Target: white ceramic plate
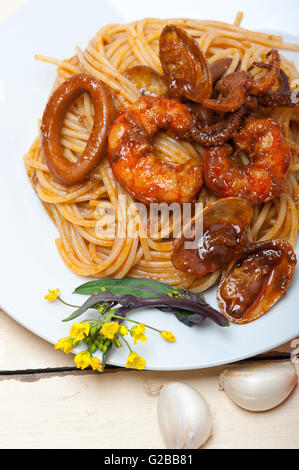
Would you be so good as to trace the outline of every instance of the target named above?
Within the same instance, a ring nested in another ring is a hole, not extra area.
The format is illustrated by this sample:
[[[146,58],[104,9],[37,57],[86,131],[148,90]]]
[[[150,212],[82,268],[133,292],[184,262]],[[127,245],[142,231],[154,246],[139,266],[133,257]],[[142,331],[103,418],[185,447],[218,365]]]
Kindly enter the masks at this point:
[[[69,271],[59,256],[54,243],[57,231],[35,194],[27,178],[22,159],[37,133],[37,120],[41,115],[56,74],[54,66],[34,62],[34,54],[39,53],[60,58],[72,56],[76,44],[84,46],[100,27],[107,23],[133,20],[135,2],[121,2],[128,5],[125,20],[115,7],[120,2],[113,0],[114,7],[102,0],[36,0],[25,5],[0,26],[0,86],[0,138],[1,146],[0,175],[1,226],[0,235],[1,265],[0,300],[2,308],[20,323],[41,337],[53,343],[68,333],[69,326],[60,322],[69,312],[59,304],[51,304],[44,301],[44,296],[48,288],[59,287],[67,299],[74,302],[71,294],[74,288],[85,281]],[[190,329],[179,323],[173,316],[153,310],[135,314],[136,318],[160,328],[171,330],[177,335],[177,344],[170,344],[163,341],[157,335],[149,333],[149,342],[138,345],[138,352],[147,359],[147,368],[155,370],[174,370],[203,368],[236,361],[271,349],[299,335],[299,319],[296,289],[298,281],[298,274],[287,296],[267,315],[260,320],[247,326],[222,329],[209,322],[199,328]],[[191,1],[177,2],[170,0],[168,17],[188,14],[194,17],[210,17],[214,14],[201,8],[190,10]],[[109,363],[123,367],[128,352],[120,350],[113,353]],[[160,7],[155,0],[151,13],[147,5],[144,15],[165,16],[165,0]],[[233,5],[229,14],[226,6],[223,19],[231,20],[238,7]],[[215,292],[210,292],[206,298],[216,308]],[[141,4],[146,2],[138,2],[138,17],[143,16]],[[281,8],[281,17],[286,24],[285,8]],[[293,26],[294,12],[290,11],[289,18]],[[254,28],[258,26],[253,21],[246,26]],[[276,14],[276,23],[272,22],[279,29],[279,18]],[[221,11],[218,7],[216,17],[221,19]],[[297,41],[286,34],[286,39]]]

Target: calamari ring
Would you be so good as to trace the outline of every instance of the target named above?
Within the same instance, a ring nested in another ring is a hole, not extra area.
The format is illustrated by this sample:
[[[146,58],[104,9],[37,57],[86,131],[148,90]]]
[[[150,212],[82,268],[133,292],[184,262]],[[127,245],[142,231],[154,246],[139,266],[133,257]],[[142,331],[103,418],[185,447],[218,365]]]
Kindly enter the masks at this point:
[[[58,182],[66,186],[70,186],[80,182],[86,178],[97,166],[106,153],[108,133],[115,114],[114,106],[111,94],[107,86],[91,76],[82,73],[73,76],[65,81],[51,96],[44,112],[41,128],[41,135],[42,147],[46,163],[50,171]],[[93,100],[95,113],[94,126],[84,152],[76,163],[70,161],[64,156],[60,141],[61,130],[66,113],[74,101],[85,92],[88,92]]]

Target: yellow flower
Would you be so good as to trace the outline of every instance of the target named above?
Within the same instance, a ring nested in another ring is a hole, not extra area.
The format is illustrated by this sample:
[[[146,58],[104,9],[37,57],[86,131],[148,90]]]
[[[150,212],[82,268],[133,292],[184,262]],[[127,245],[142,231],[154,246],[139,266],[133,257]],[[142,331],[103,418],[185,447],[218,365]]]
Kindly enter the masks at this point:
[[[106,339],[112,340],[114,339],[119,330],[119,324],[116,322],[110,322],[112,323],[108,323],[104,324],[101,330],[101,332]]]
[[[135,345],[136,345],[138,340],[142,342],[148,341],[148,340],[144,334],[145,330],[146,332],[146,328],[143,324],[139,324],[137,328],[135,329],[133,329],[133,340]]]
[[[135,360],[133,365],[136,370],[144,370],[146,363],[145,359],[139,356],[135,359]]]
[[[99,360],[99,359],[95,357],[91,357],[90,360],[90,364],[93,370],[96,371],[100,371],[101,373],[102,369],[102,364]]]
[[[172,342],[176,342],[176,338],[175,337],[172,333],[173,332],[162,331],[161,334],[162,338],[166,340],[167,341]]]
[[[137,357],[137,353],[133,352],[131,352],[129,356],[126,364],[126,368],[128,368],[128,369],[133,366],[134,361]]]
[[[60,340],[58,342],[55,346],[55,349],[58,350],[62,350],[67,354],[69,354],[73,348],[73,342],[72,338],[68,337]]]
[[[138,370],[143,370],[145,367],[146,363],[144,359],[142,357],[138,356],[136,352],[131,352],[129,356],[126,364],[126,368],[130,368],[133,367]]]
[[[60,295],[60,291],[58,289],[56,290],[49,290],[49,292],[45,297],[45,299],[51,302],[55,301],[59,296]]]
[[[70,336],[76,341],[74,342],[78,342],[82,340],[89,335],[90,329],[90,324],[86,323],[79,323],[73,325],[70,331]]]
[[[91,363],[91,356],[89,352],[87,351],[83,351],[75,356],[74,362],[76,363],[78,369],[86,369]]]
[[[128,335],[128,330],[126,326],[123,325],[121,326],[119,331],[121,336],[125,336]]]

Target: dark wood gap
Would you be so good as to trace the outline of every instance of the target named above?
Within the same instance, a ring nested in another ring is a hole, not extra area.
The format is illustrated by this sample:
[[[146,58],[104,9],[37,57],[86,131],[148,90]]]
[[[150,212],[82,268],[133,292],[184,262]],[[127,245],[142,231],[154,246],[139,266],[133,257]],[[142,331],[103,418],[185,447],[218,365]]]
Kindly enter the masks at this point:
[[[242,360],[244,361],[239,361],[239,363],[251,362],[255,362],[255,361],[259,362],[266,361],[272,361],[289,360],[290,360],[291,353],[279,353],[279,355],[277,354],[270,355],[264,356],[263,355],[254,357],[250,359]]]
[[[5,376],[10,377],[8,376],[23,375],[46,374],[72,373],[75,372],[93,372],[91,368],[90,367],[84,370],[78,369],[75,367],[63,367],[59,368],[60,367],[56,368],[34,369],[14,370],[0,371],[0,379],[2,377],[1,376]],[[119,368],[112,366],[106,366],[106,370],[115,370]]]
[[[75,367],[55,367],[57,368],[34,369],[18,370],[14,370],[0,371],[0,380],[10,379],[20,380],[24,379],[24,381],[34,381],[34,376],[36,376],[36,380],[40,380],[44,375],[44,378],[52,376],[64,376],[69,374],[72,375],[81,375],[100,374],[95,372],[90,368],[83,370],[78,369]],[[250,362],[266,362],[287,360],[290,359],[290,354],[281,354],[277,355],[262,357],[264,356],[258,356],[253,358],[238,362],[240,364],[244,364]],[[106,366],[106,373],[135,371],[132,369],[125,369],[113,366]],[[149,370],[144,372],[150,372]]]

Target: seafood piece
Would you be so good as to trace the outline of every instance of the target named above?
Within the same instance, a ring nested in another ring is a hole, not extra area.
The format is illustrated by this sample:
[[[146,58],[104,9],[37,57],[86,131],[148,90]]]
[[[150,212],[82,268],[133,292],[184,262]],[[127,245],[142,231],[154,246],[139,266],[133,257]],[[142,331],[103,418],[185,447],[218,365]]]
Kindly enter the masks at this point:
[[[237,110],[245,104],[248,95],[249,85],[249,77],[248,73],[243,71],[244,72],[236,72],[228,75],[218,82],[215,87],[215,91],[218,92],[218,99],[205,99],[203,102],[203,106],[209,109],[220,112],[233,112]]]
[[[285,72],[281,69],[280,71],[279,82],[280,85],[277,91],[269,91],[263,94],[258,97],[258,102],[261,106],[268,107],[287,107],[291,108],[296,106],[296,104],[292,102],[291,98],[292,94],[290,86],[289,78]],[[262,65],[267,68],[267,63]],[[258,65],[261,66],[261,64]]]
[[[162,161],[154,154],[152,139],[159,130],[165,130],[183,139],[189,139],[193,121],[192,116],[185,105],[175,100],[164,98],[143,97],[118,116],[111,128],[108,141],[110,165],[117,180],[138,200],[146,204],[153,202],[160,203],[164,202],[170,204],[176,202],[181,204],[194,201],[203,184],[201,161],[197,159],[192,159],[181,165],[170,164]]]
[[[228,140],[232,139],[236,132],[239,130],[242,120],[246,114],[256,109],[257,103],[256,99],[252,97],[248,97],[245,105],[235,112],[230,114],[225,120],[219,121],[214,124],[205,125],[201,127],[199,123],[201,118],[206,116],[208,119],[209,115],[208,112],[212,111],[202,107],[200,111],[197,116],[195,114],[196,123],[192,129],[192,139],[204,147],[220,146],[225,144]],[[207,118],[206,122],[208,122]]]
[[[203,107],[201,104],[190,101],[186,102],[188,103],[185,103],[190,111],[193,117],[195,126],[199,128],[211,126],[217,122],[216,115],[213,110],[209,110],[209,109]]]
[[[218,80],[222,78],[229,68],[232,62],[232,58],[224,58],[217,61],[210,65],[210,69],[211,77],[213,84],[217,82]]]
[[[193,38],[181,28],[175,25],[168,25],[163,29],[160,39],[160,59],[168,86],[170,94],[173,98],[179,99],[186,98],[199,103],[202,103],[204,99],[209,98],[212,93],[212,78],[210,68],[208,63],[196,40]]]
[[[152,96],[156,97],[168,95],[168,89],[166,81],[162,75],[152,68],[144,65],[138,65],[128,69],[125,73],[125,77],[133,83],[141,94],[147,96]]]
[[[97,167],[101,160],[106,156],[107,140],[109,129],[115,116],[115,110],[111,94],[107,86],[93,77],[83,73],[75,75],[63,82],[61,86],[56,89],[50,98],[43,115],[41,127],[41,137],[42,147],[46,163],[49,169],[57,181],[67,186],[73,185],[82,181]],[[76,162],[71,162],[65,157],[60,143],[61,135],[61,130],[66,113],[75,100],[85,92],[89,93],[93,101],[95,112],[94,126],[84,152]]]
[[[209,206],[198,216],[193,219],[184,229],[180,237],[175,241],[172,252],[172,262],[177,269],[190,274],[199,279],[220,269],[224,269],[231,261],[237,259],[248,250],[249,244],[247,234],[249,226],[253,216],[253,210],[248,201],[240,198],[221,199]],[[187,246],[192,241],[193,248]]]
[[[251,252],[236,262],[231,264],[219,287],[217,296],[219,305],[224,315],[232,322],[239,324],[245,324],[255,321],[266,313],[277,303],[280,298],[286,294],[294,275],[297,261],[296,256],[292,248],[288,243],[278,240],[273,241],[269,241],[252,246]]]
[[[222,59],[209,66],[208,62],[197,42],[183,29],[175,25],[168,25],[163,29],[160,39],[160,58],[170,94],[173,98],[180,99],[186,98],[192,101],[203,104],[204,108],[220,112],[235,112],[244,105],[248,96],[259,96],[268,92],[275,84],[280,75],[280,69],[281,61],[279,53],[276,49],[272,49],[268,55],[270,59],[268,65],[262,62],[254,64],[267,70],[261,79],[256,80],[246,71],[237,71],[223,78],[233,60],[229,58]],[[218,98],[211,98],[215,82],[214,91],[218,94]]]
[[[268,92],[275,84],[280,75],[280,71],[281,61],[279,53],[277,49],[273,49],[268,53],[267,57],[271,57],[268,65],[267,63],[267,72],[264,77],[258,80],[251,80],[249,91],[251,95],[258,96],[263,93]]]
[[[246,99],[248,95],[258,96],[268,91],[272,88],[279,77],[281,60],[277,50],[273,49],[269,54],[271,58],[270,62],[266,66],[267,71],[264,77],[258,80],[254,80],[249,73],[244,71],[240,72],[236,72],[226,76],[216,84],[215,89],[219,96],[215,99],[208,98],[203,101],[203,106],[209,109],[222,112],[231,112],[235,111],[245,104]]]
[[[231,114],[226,120],[218,122],[212,125],[208,126],[200,127],[194,126],[192,129],[192,137],[194,141],[195,141],[204,147],[208,147],[219,146],[224,145],[238,130],[241,124],[242,119],[246,113],[246,109],[243,107],[236,112]]]
[[[256,80],[246,71],[237,71],[223,78],[233,60],[227,57],[209,66],[207,59],[196,41],[183,29],[175,25],[168,25],[163,29],[160,39],[160,58],[171,97],[178,99],[186,98],[201,104],[206,108],[220,112],[234,112],[244,105],[248,96],[259,96],[269,91],[275,84],[280,74],[281,59],[278,50],[272,49],[268,55],[270,59],[268,64],[261,63],[267,71],[261,79]],[[216,82],[214,91],[218,94],[218,98],[212,98],[213,86]],[[255,66],[261,66],[258,62]]]
[[[219,197],[239,197],[247,199],[253,204],[267,202],[284,193],[288,193],[287,175],[291,163],[292,153],[282,134],[279,124],[271,119],[250,117],[245,122],[240,132],[233,137],[237,149],[236,153],[229,144],[223,146],[206,149],[203,156],[204,174],[205,185]],[[239,158],[240,152],[246,152],[250,163],[246,164]]]

